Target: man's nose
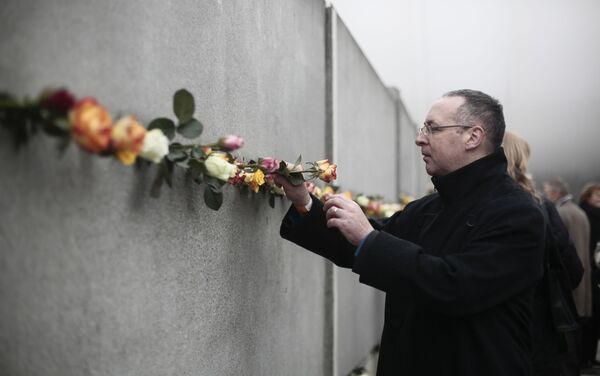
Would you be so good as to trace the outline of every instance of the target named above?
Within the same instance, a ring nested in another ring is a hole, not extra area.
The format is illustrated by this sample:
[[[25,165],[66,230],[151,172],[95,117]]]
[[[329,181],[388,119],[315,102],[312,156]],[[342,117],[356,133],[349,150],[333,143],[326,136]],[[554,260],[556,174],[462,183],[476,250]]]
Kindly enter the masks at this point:
[[[416,137],[415,139],[415,143],[417,146],[421,146],[427,144],[428,142],[428,140],[426,136],[419,132]]]

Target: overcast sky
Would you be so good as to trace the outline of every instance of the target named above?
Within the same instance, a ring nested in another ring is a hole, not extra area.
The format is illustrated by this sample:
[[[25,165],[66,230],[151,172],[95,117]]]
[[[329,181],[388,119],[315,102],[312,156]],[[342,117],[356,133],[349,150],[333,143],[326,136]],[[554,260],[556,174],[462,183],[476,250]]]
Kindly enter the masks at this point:
[[[600,180],[600,0],[460,0],[332,0],[333,5],[386,85],[397,86],[414,122],[421,123],[431,103],[446,91],[462,88],[478,89],[498,98],[504,104],[507,128],[527,138],[532,146],[531,171],[538,182],[554,175],[560,175],[571,182],[575,191],[587,180]]]

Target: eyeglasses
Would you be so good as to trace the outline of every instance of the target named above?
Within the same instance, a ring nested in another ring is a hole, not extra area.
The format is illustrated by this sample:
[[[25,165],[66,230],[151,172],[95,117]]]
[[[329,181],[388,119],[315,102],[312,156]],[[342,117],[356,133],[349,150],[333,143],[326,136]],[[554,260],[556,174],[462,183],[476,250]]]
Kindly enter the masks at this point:
[[[474,126],[464,125],[455,125],[437,126],[433,126],[429,124],[425,123],[424,124],[419,130],[419,134],[420,133],[426,136],[440,131],[443,129],[448,128],[454,128],[458,127],[463,128],[471,128]]]

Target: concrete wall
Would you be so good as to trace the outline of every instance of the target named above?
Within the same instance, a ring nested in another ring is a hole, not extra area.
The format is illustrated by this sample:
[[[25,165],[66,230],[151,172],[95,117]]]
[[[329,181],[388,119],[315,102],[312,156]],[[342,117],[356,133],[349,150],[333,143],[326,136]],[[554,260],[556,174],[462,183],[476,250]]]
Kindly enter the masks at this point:
[[[381,194],[388,200],[395,200],[397,188],[395,184],[396,167],[396,140],[398,136],[396,126],[396,114],[395,99],[381,81],[344,24],[339,17],[336,25],[337,45],[336,75],[337,77],[335,90],[337,114],[334,133],[335,147],[335,158],[339,165],[339,185],[351,187],[353,191],[368,194]]]
[[[424,163],[421,158],[420,149],[414,142],[418,133],[418,126],[410,116],[404,105],[400,99],[399,91],[393,91],[398,99],[396,103],[398,107],[398,125],[399,129],[398,146],[398,154],[399,166],[398,164],[399,187],[400,193],[408,194],[416,198],[421,197],[431,185],[430,178],[426,173],[424,167]]]
[[[179,174],[173,190],[164,189],[161,199],[150,199],[148,191],[154,172],[124,167],[114,160],[99,159],[72,147],[61,161],[56,157],[52,140],[38,138],[18,154],[14,152],[4,132],[0,140],[0,375],[317,375],[325,373],[324,338],[331,334],[325,330],[324,295],[325,261],[279,238],[278,227],[287,206],[279,203],[274,211],[263,198],[250,198],[228,188],[222,210],[214,212],[203,206],[202,191]],[[39,1],[7,0],[0,7],[0,87],[16,94],[35,94],[46,85],[63,84],[80,95],[94,95],[114,113],[134,113],[146,123],[154,117],[170,115],[173,92],[183,86],[196,95],[198,117],[206,125],[205,141],[230,132],[245,136],[248,145],[241,152],[248,157],[270,154],[293,160],[301,152],[307,161],[324,155],[325,98],[324,7],[320,0],[258,2],[236,1]]]
[[[279,238],[279,223],[288,205],[280,202],[272,210],[264,198],[244,195],[231,188],[225,190],[225,203],[218,213],[207,209],[202,201],[202,191],[181,173],[175,175],[175,189],[163,188],[162,198],[152,199],[148,194],[155,168],[130,169],[113,160],[89,155],[72,146],[61,160],[56,157],[54,140],[39,136],[17,154],[5,132],[0,131],[0,375],[334,375],[346,375],[379,340],[383,316],[383,293],[358,284],[358,277]],[[301,153],[305,161],[331,157],[339,164],[339,183],[345,188],[394,200],[400,190],[418,190],[417,168],[404,149],[414,138],[414,128],[398,99],[382,83],[342,22],[332,12],[328,23],[322,0],[286,0],[266,2],[133,0],[129,1],[7,0],[0,7],[0,89],[20,95],[33,95],[48,85],[64,85],[79,95],[93,95],[114,114],[134,114],[145,123],[158,116],[171,116],[172,93],[184,86],[196,96],[197,116],[207,127],[200,141],[212,141],[224,134],[240,134],[248,143],[238,154],[248,158],[271,155],[293,161]]]
[[[333,157],[339,165],[339,184],[352,190],[356,193],[381,194],[388,200],[395,200],[397,189],[397,166],[396,143],[398,138],[397,129],[396,101],[383,84],[362,52],[349,31],[333,10],[330,15],[331,34],[333,54],[333,94],[335,98],[333,111],[335,115],[332,123],[333,131]],[[384,293],[359,283],[357,275],[347,270],[338,270],[336,276],[336,298],[337,320],[336,326],[337,368],[339,376],[348,374],[379,340],[383,324]]]

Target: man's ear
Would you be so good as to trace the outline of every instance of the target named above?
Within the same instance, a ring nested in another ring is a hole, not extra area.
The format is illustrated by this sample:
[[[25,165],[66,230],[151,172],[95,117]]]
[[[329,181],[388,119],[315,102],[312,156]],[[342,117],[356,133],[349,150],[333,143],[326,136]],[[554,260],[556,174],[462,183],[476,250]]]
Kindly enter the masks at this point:
[[[486,138],[486,133],[482,126],[476,125],[466,131],[465,133],[468,137],[465,144],[465,150],[472,150],[476,149],[485,142]]]

